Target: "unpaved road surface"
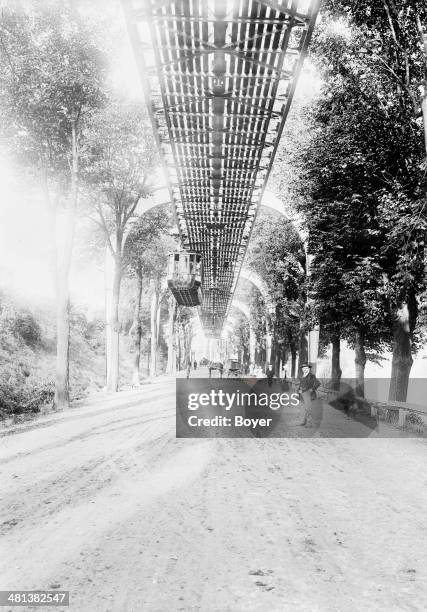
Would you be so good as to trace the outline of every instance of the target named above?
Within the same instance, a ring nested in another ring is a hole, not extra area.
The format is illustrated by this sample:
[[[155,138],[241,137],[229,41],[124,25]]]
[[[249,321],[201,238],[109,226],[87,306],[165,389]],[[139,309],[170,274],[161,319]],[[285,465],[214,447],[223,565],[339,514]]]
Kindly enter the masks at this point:
[[[321,612],[427,610],[427,507],[426,440],[406,439],[175,439],[175,382],[164,380],[137,392],[126,392],[39,422],[38,426],[0,438],[1,512],[0,589],[48,589],[53,586],[70,591],[70,610],[86,612],[262,611]]]

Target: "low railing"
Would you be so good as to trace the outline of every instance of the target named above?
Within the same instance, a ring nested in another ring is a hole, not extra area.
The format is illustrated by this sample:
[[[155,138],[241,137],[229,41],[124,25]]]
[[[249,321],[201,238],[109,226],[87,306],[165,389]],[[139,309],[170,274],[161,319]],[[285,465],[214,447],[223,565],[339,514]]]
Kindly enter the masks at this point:
[[[406,427],[408,415],[419,415],[422,423],[423,417],[427,417],[427,406],[423,406],[416,404],[387,400],[377,400],[363,397],[354,393],[341,394],[339,391],[322,386],[318,390],[319,395],[323,396],[329,404],[331,397],[334,399],[341,397],[343,401],[343,404],[347,403],[346,407],[350,410],[356,408],[363,407],[370,410],[370,416],[378,418],[384,410],[388,412],[392,411],[397,413],[397,419],[386,419],[402,428]]]
[[[404,402],[388,401],[367,400],[371,406],[371,415],[375,417],[379,416],[379,412],[382,410],[393,410],[399,413],[398,414],[397,425],[402,428],[406,426],[407,418],[408,415],[413,414],[427,416],[427,408],[419,405]]]

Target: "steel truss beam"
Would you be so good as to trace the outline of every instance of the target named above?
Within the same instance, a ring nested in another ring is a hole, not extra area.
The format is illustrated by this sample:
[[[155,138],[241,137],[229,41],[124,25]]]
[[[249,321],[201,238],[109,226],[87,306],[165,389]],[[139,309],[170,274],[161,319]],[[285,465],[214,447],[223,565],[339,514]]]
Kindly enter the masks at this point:
[[[303,12],[296,0],[146,0],[122,0],[129,32],[142,79],[146,100],[169,187],[184,248],[198,249],[202,257],[204,273],[204,302],[201,309],[201,319],[205,326],[219,333],[227,314],[258,208],[290,107],[296,84],[314,25],[320,0],[310,0],[308,12]]]

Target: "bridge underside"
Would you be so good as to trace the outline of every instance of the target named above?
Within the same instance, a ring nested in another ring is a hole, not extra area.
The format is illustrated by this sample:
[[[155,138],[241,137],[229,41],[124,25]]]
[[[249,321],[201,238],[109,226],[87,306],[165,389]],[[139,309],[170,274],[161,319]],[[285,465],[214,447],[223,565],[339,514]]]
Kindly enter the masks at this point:
[[[309,42],[317,11],[317,0],[123,0],[128,27],[136,56],[180,232],[183,247],[201,254],[204,274],[201,319],[206,333],[219,334],[229,309],[257,210],[271,167],[289,109],[300,69]]]

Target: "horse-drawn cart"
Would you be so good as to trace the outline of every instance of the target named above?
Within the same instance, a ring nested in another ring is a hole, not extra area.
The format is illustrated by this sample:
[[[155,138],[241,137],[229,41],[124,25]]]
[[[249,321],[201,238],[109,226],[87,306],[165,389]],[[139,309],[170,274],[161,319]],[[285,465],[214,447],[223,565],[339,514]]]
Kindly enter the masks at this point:
[[[242,375],[242,366],[239,361],[230,359],[227,363],[226,371],[228,376],[235,376],[237,377]]]
[[[216,362],[212,361],[208,363],[209,373],[209,378],[213,377],[212,376],[212,371],[218,370],[221,378],[222,378],[224,369],[222,362]]]

